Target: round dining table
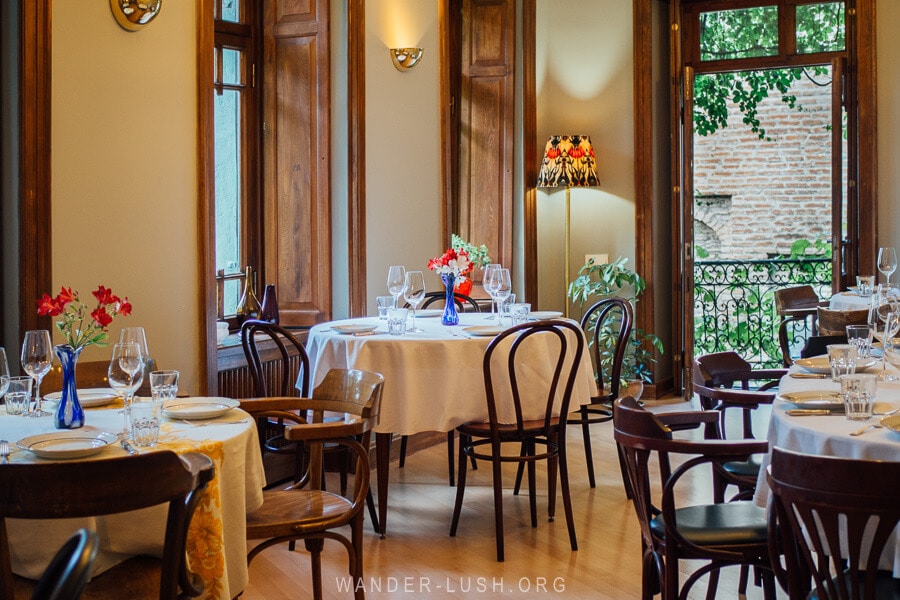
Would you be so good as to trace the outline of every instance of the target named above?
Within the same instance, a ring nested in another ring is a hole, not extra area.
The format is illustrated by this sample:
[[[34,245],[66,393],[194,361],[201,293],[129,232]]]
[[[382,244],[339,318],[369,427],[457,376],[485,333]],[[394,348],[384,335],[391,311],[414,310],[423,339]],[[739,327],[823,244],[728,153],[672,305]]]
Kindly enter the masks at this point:
[[[215,475],[195,513],[193,523],[202,523],[203,527],[191,527],[188,538],[188,552],[193,570],[204,579],[205,589],[202,597],[229,600],[239,595],[249,580],[246,553],[246,512],[262,506],[265,478],[256,428],[251,416],[235,407],[217,419],[202,421],[163,420],[158,444],[151,448],[136,448],[139,453],[168,450],[178,453],[193,451],[207,454],[215,464]],[[100,547],[93,571],[96,575],[135,555],[147,554],[161,557],[166,523],[167,506],[161,505],[138,511],[80,519],[52,520],[7,520],[13,573],[37,580],[56,551],[77,529],[84,527],[96,531],[100,537]],[[49,460],[17,446],[16,442],[30,436],[64,433],[54,428],[52,417],[35,418],[5,414],[5,407],[0,413],[0,438],[10,441],[11,463],[28,463]],[[119,434],[125,425],[121,399],[105,406],[85,409],[85,431]],[[105,447],[94,455],[75,460],[94,460],[126,454],[126,450],[116,443]],[[44,403],[52,410],[53,403]]]
[[[874,410],[876,414],[867,421],[852,421],[846,418],[840,405],[839,384],[832,381],[829,374],[823,378],[811,377],[815,374],[794,365],[780,382],[779,393],[773,404],[768,431],[769,448],[778,447],[807,454],[869,460],[900,461],[900,433],[886,428],[870,428],[860,435],[850,436],[866,424],[878,424],[882,413],[900,408],[900,381],[879,381]],[[896,530],[881,559],[880,568],[892,571],[895,577],[900,577],[900,538]],[[770,491],[766,478],[769,456],[763,458],[753,501],[762,506],[766,506]],[[888,362],[883,372],[881,361],[877,362],[866,371],[900,378],[900,371]],[[822,410],[829,414],[804,413],[806,410]],[[799,404],[787,399],[801,400]],[[821,400],[814,399],[817,394]]]
[[[385,377],[379,421],[375,429],[380,533],[386,532],[386,516],[390,445],[393,434],[408,435],[428,431],[448,432],[466,422],[488,420],[483,368],[484,350],[497,332],[498,322],[484,313],[461,313],[459,326],[441,325],[440,311],[420,311],[415,324],[423,331],[401,335],[388,335],[386,321],[373,317],[344,320],[317,325],[311,329],[306,347],[310,359],[312,387],[318,384],[331,368],[351,368],[377,372]],[[546,400],[539,393],[547,384],[528,385],[548,380],[553,370],[549,353],[535,346],[530,350],[518,375],[520,388],[524,390],[523,407],[527,418],[542,417]],[[589,352],[585,351],[578,367],[576,383],[570,403],[572,408],[587,403],[596,389]]]

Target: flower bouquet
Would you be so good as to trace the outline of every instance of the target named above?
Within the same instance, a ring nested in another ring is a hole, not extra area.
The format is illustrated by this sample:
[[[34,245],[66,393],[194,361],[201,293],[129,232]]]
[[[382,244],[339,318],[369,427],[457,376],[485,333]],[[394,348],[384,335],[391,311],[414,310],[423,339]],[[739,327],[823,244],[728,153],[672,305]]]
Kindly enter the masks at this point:
[[[475,268],[483,267],[491,262],[488,249],[486,245],[477,246],[465,240],[457,234],[452,234],[451,239],[451,247],[458,252],[465,252],[468,256],[472,264],[472,268],[463,273],[464,278],[457,280],[456,285],[456,291],[466,295],[471,295],[473,284],[471,273]]]
[[[471,272],[472,263],[466,250],[458,250],[451,247],[443,255],[430,259],[428,263],[428,268],[441,276],[446,291],[445,308],[442,317],[442,325],[457,325],[459,321],[454,294],[457,280],[467,280],[466,274]]]

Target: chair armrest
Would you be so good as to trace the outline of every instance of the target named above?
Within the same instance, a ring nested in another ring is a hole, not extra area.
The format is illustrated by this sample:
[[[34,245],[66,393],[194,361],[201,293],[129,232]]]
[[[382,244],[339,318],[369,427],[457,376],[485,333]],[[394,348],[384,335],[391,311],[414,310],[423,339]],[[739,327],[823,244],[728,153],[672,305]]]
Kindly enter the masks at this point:
[[[677,412],[662,413],[654,415],[664,424],[673,431],[683,431],[696,428],[703,424],[718,424],[721,415],[714,411],[679,411]]]

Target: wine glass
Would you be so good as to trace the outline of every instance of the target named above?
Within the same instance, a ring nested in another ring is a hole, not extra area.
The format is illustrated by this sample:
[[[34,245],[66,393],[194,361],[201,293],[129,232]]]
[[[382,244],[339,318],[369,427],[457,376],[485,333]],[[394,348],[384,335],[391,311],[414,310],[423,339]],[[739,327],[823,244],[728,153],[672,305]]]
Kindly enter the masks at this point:
[[[878,254],[877,265],[878,270],[886,277],[886,286],[889,292],[890,290],[890,278],[897,268],[897,259],[896,252],[894,247],[881,247]]]
[[[35,382],[35,402],[33,410],[27,414],[32,417],[50,416],[51,413],[42,410],[42,402],[40,394],[40,385],[43,378],[50,370],[53,360],[53,351],[49,330],[32,330],[25,333],[21,354],[21,366],[25,371]]]
[[[425,294],[425,283],[423,271],[407,271],[405,278],[405,287],[403,293],[406,300],[412,308],[413,322],[413,327],[406,331],[411,332],[422,332],[425,331],[416,326],[416,310],[419,304],[424,300]]]
[[[491,315],[486,318],[491,320],[495,319],[495,293],[500,286],[499,271],[501,269],[501,265],[497,263],[490,263],[484,267],[483,280],[482,284],[485,291],[490,295],[492,300],[491,309]]]
[[[149,352],[144,327],[125,327],[120,331],[119,343],[137,343],[141,351],[143,363],[143,370],[145,374],[155,367],[155,363],[148,368],[148,364],[151,360]]]
[[[125,432],[128,428],[127,417],[128,409],[135,392],[140,386],[143,380],[143,371],[144,359],[140,347],[137,343],[132,342],[128,343],[118,343],[113,346],[113,350],[107,374],[110,387],[124,398],[124,413],[126,415]]]
[[[886,356],[890,353],[895,353],[895,339],[900,329],[900,313],[893,311],[886,315],[884,332],[882,340],[882,372],[879,377],[882,381],[891,382],[896,381],[897,378],[886,373]]]
[[[7,357],[4,348],[0,347],[0,397],[4,396],[8,390],[10,379]]]
[[[494,297],[496,298],[498,306],[498,323],[500,322],[499,313],[499,307],[510,297],[512,289],[511,284],[511,279],[509,269],[505,268],[500,268],[495,277],[496,283],[492,286],[495,288]]]
[[[387,281],[387,287],[388,291],[394,298],[394,306],[398,307],[398,300],[400,296],[404,292],[406,271],[404,266],[393,265],[389,267],[389,271]]]

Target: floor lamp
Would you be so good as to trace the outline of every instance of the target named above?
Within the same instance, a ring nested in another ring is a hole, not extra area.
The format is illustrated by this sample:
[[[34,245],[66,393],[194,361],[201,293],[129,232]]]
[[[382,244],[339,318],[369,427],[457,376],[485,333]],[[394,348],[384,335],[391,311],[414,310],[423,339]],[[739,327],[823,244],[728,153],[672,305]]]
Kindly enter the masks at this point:
[[[537,186],[542,188],[565,187],[566,193],[565,236],[565,269],[564,273],[565,293],[565,317],[569,316],[568,290],[570,271],[570,232],[571,224],[570,191],[571,187],[592,187],[600,185],[596,172],[596,160],[589,136],[581,135],[551,136],[547,143],[539,172]]]

